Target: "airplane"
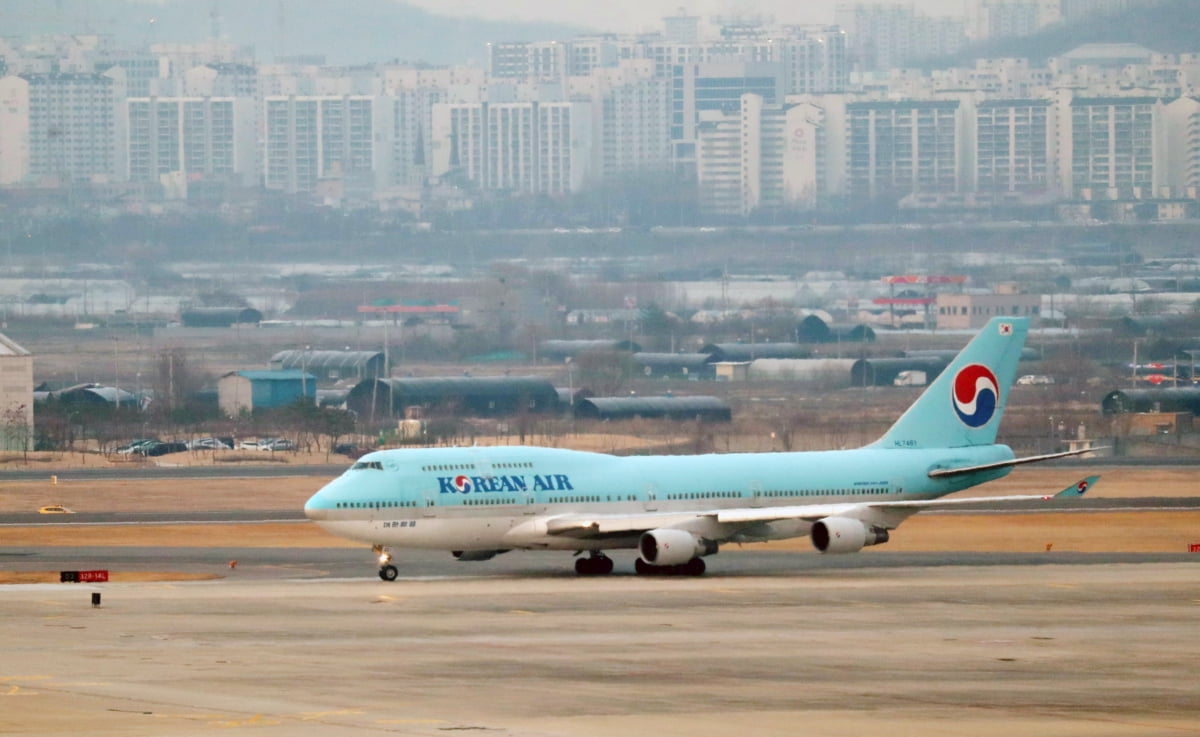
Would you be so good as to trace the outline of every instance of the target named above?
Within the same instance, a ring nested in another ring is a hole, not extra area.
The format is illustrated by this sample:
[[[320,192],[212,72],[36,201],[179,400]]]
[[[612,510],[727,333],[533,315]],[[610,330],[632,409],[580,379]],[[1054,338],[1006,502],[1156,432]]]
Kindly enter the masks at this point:
[[[441,549],[464,561],[483,561],[514,549],[575,552],[578,575],[609,575],[615,566],[605,550],[635,549],[637,574],[701,575],[706,569],[704,557],[717,553],[722,544],[767,541],[807,536],[820,553],[850,553],[883,543],[903,520],[920,511],[1052,498],[1048,495],[953,499],[940,497],[1005,476],[1014,466],[1080,454],[1080,450],[1017,458],[1008,446],[994,442],[1028,330],[1029,318],[993,317],[881,438],[860,448],[844,450],[623,457],[568,449],[521,446],[390,449],[367,453],[305,503],[305,515],[330,533],[372,545],[379,558],[379,576],[387,582],[398,578],[392,548]],[[1052,496],[1080,496],[1097,481],[1091,476]]]

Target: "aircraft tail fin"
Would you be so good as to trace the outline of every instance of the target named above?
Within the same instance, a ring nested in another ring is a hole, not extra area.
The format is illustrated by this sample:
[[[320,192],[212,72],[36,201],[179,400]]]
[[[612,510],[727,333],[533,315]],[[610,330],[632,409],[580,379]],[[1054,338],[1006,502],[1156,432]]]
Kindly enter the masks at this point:
[[[991,319],[882,437],[868,446],[879,448],[920,448],[989,445],[994,443],[1028,330],[1029,318],[996,317]]]

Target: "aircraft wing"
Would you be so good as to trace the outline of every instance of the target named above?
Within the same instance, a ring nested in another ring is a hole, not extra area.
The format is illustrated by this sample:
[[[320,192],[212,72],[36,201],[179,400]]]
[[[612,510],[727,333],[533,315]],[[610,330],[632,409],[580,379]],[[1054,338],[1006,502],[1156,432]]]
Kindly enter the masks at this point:
[[[597,515],[569,514],[546,519],[546,534],[583,539],[630,536],[658,528],[686,527],[691,523],[707,521],[725,525],[738,526],[784,520],[799,520],[813,522],[830,517],[851,517],[892,529],[908,517],[921,511],[976,507],[998,504],[1035,502],[1083,496],[1096,482],[1099,476],[1090,476],[1054,494],[1038,495],[1020,495],[903,501],[852,502],[763,507],[748,507],[680,512],[655,512],[627,515]]]
[[[936,468],[929,471],[927,475],[931,478],[943,478],[983,471],[1032,463],[1079,455],[1103,449],[1104,448],[1085,448],[1055,453],[1017,458],[979,465],[950,468]]]
[[[716,514],[717,521],[724,523],[763,522],[787,519],[801,519],[813,521],[829,516],[846,516],[864,519],[879,514],[887,527],[893,527],[906,518],[918,512],[941,509],[963,509],[1001,504],[1046,501],[1054,499],[1076,498],[1084,495],[1098,480],[1100,476],[1090,476],[1054,494],[1040,495],[1017,495],[901,501],[888,501],[822,505],[803,505],[787,507],[722,510]]]

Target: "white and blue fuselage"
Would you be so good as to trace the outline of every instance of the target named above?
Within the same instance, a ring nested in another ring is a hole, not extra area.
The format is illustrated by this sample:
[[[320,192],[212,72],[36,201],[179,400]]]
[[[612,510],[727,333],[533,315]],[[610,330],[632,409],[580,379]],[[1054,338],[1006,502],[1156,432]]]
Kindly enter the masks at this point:
[[[333,534],[382,546],[462,550],[536,549],[593,550],[634,547],[647,522],[631,526],[627,535],[580,537],[552,533],[547,521],[563,515],[654,518],[654,527],[679,524],[675,519],[706,521],[705,537],[716,540],[771,540],[807,535],[812,522],[804,518],[724,525],[709,514],[712,510],[933,499],[1008,474],[1008,466],[942,479],[928,477],[930,469],[987,464],[1014,458],[1008,446],[995,445],[957,449],[903,450],[865,448],[849,451],[630,457],[539,447],[483,447],[378,451],[365,456],[312,497],[304,507],[307,515]]]
[[[774,540],[808,535],[820,552],[847,553],[885,542],[902,520],[924,509],[979,502],[938,498],[1005,475],[1015,465],[1074,453],[1016,459],[1008,446],[996,443],[997,430],[1028,327],[1028,318],[993,318],[879,440],[863,448],[839,451],[623,457],[571,450],[518,446],[385,450],[366,455],[307,501],[306,515],[334,534],[371,544],[381,551],[395,547],[451,550],[463,560],[483,560],[510,549],[590,551],[591,558],[576,561],[576,570],[586,575],[612,572],[612,562],[601,552],[608,549],[638,548],[637,571],[703,573],[703,557],[716,552],[721,543]],[[397,575],[388,553],[383,552],[380,575],[390,581]],[[1079,494],[1091,483],[1080,481]]]

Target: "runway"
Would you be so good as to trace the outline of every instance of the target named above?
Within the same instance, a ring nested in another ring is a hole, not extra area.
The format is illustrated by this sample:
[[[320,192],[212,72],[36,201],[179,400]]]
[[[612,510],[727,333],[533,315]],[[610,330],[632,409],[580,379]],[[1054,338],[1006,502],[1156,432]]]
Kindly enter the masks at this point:
[[[650,579],[629,575],[621,560],[618,576],[582,579],[569,572],[569,556],[513,553],[482,564],[459,563],[444,554],[406,553],[400,582],[376,580],[368,551],[336,549],[6,549],[2,566],[42,566],[110,557],[124,567],[224,570],[218,582],[0,586],[0,732],[31,736],[91,734],[193,736],[238,733],[277,736],[476,733],[513,737],[797,735],[917,735],[1154,737],[1200,734],[1200,687],[1194,673],[1200,654],[1200,567],[1193,556],[867,554],[837,558],[791,553],[721,553],[705,578]],[[249,555],[230,571],[222,558]],[[93,590],[104,596],[100,609],[89,605]]]

